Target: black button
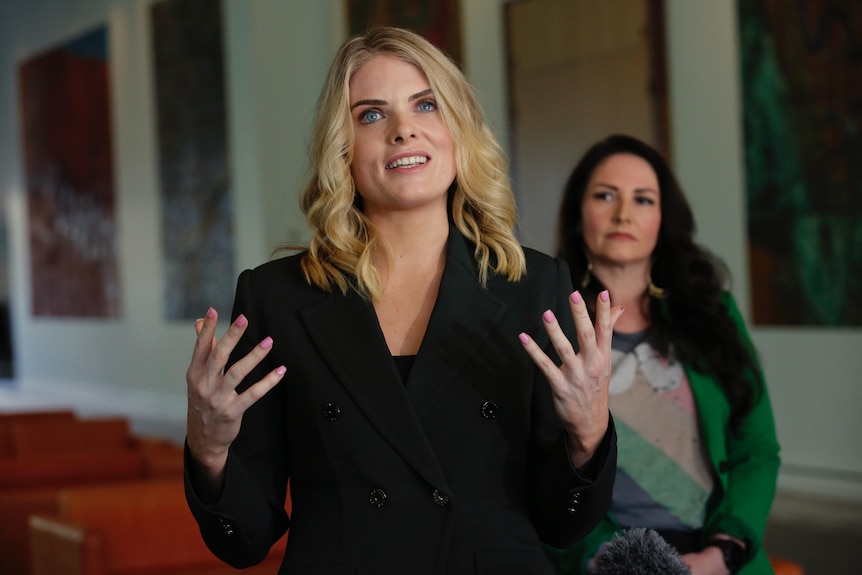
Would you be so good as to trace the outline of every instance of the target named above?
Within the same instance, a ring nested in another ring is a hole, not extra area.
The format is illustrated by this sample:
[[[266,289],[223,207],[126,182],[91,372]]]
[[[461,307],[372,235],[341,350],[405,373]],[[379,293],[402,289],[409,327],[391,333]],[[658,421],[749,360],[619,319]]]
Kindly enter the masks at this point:
[[[567,511],[572,514],[576,513],[580,498],[580,491],[573,491],[569,493],[569,498],[567,504]]]
[[[234,528],[233,523],[220,517],[216,520],[222,528],[225,534],[229,536],[233,535],[235,531]]]
[[[497,404],[493,401],[487,401],[482,404],[481,410],[482,416],[486,419],[491,419],[496,418],[498,410]]]
[[[336,403],[329,402],[324,406],[323,411],[323,416],[329,421],[335,422],[339,418],[341,411],[340,407]]]
[[[387,495],[385,491],[381,489],[377,488],[371,491],[369,495],[369,501],[372,506],[378,508],[382,508],[385,504],[387,499]]]
[[[434,503],[440,506],[447,506],[450,500],[449,496],[442,492],[436,489],[432,492],[432,496]]]

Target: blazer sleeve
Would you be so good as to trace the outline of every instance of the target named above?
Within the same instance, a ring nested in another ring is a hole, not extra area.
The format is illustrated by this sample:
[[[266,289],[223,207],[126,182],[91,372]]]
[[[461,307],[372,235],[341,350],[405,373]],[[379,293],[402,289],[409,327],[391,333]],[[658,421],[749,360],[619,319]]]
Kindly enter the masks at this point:
[[[609,419],[608,430],[591,460],[582,468],[576,469],[572,463],[566,434],[553,406],[550,385],[540,370],[536,369],[534,388],[535,424],[533,433],[535,440],[530,464],[529,493],[535,524],[540,537],[546,543],[554,547],[567,547],[587,535],[602,519],[610,508],[616,471],[617,445],[613,418]],[[577,350],[577,338],[568,298],[572,291],[570,275],[566,262],[557,259],[557,286],[554,312],[563,330]],[[552,358],[558,359],[549,341],[543,350]],[[550,449],[542,446],[551,445]]]
[[[284,387],[282,381],[244,413],[240,434],[230,446],[222,492],[218,500],[213,502],[202,502],[195,490],[192,480],[193,465],[186,446],[185,463],[185,487],[188,504],[198,524],[205,543],[215,555],[233,567],[242,568],[257,564],[265,558],[272,544],[284,534],[288,526],[288,518],[285,511],[286,487],[289,472],[283,436],[284,406]],[[248,318],[248,328],[228,360],[227,368],[243,357],[266,336],[265,318],[252,302],[261,300],[253,295],[252,272],[247,269],[239,276],[231,322],[241,313]],[[249,373],[237,389],[241,393],[275,367],[269,357]]]
[[[765,530],[768,516],[775,492],[778,470],[780,465],[779,450],[773,415],[766,383],[753,346],[740,313],[730,294],[725,294],[725,304],[756,364],[756,370],[748,374],[751,380],[759,390],[752,410],[744,419],[737,433],[730,432],[725,421],[727,479],[725,491],[707,531],[707,537],[719,532],[749,540],[751,556],[758,552]]]

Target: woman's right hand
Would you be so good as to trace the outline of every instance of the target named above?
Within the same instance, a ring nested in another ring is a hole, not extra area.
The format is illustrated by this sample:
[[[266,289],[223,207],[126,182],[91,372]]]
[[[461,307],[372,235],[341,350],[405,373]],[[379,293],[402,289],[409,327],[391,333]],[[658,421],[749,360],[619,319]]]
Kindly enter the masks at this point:
[[[272,348],[273,340],[267,336],[245,356],[235,362],[225,373],[224,369],[231,353],[246,330],[248,322],[244,315],[239,315],[221,339],[217,340],[215,335],[218,319],[218,313],[211,307],[204,318],[195,321],[197,337],[191,362],[186,374],[188,399],[187,424],[187,441],[190,453],[207,477],[212,486],[221,485],[229,447],[239,432],[243,415],[248,408],[277,384],[282,378],[286,370],[284,366],[279,366],[239,395],[235,389],[243,380],[266,356]]]

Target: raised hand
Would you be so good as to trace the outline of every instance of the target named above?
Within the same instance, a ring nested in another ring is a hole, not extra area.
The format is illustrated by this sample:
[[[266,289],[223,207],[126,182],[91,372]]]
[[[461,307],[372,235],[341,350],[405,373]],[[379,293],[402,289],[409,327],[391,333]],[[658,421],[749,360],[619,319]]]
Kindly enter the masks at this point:
[[[246,330],[248,322],[244,315],[239,315],[219,341],[215,336],[218,319],[217,312],[211,307],[205,317],[195,322],[197,337],[191,362],[186,374],[188,392],[187,441],[191,455],[206,474],[212,484],[220,484],[227,458],[228,448],[239,432],[243,414],[246,410],[280,381],[286,370],[284,366],[277,367],[241,394],[236,393],[236,388],[254,367],[258,365],[272,348],[273,340],[267,336],[245,356],[233,364],[228,370],[224,370],[230,354]]]
[[[599,294],[596,304],[596,324],[592,324],[587,308],[579,292],[572,293],[569,299],[578,339],[579,352],[575,353],[573,346],[560,327],[554,314],[549,310],[543,313],[543,322],[552,344],[561,361],[559,366],[549,358],[534,340],[524,333],[519,336],[525,350],[543,373],[551,385],[556,412],[566,426],[572,448],[572,459],[575,466],[581,466],[589,460],[606,433],[609,421],[608,400],[608,390],[611,374],[611,343],[613,327],[624,310],[620,307],[611,307],[609,295],[606,290]]]

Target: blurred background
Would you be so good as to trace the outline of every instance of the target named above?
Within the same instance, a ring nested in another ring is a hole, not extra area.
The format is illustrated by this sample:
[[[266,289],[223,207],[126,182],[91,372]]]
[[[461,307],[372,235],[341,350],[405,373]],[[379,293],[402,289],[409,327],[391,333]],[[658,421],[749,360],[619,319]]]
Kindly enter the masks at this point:
[[[552,253],[560,193],[570,170],[589,143],[613,132],[627,132],[652,143],[666,154],[693,206],[700,242],[726,261],[734,279],[732,290],[750,324],[770,389],[782,451],[779,491],[767,535],[768,550],[803,563],[807,573],[857,573],[862,562],[862,302],[862,227],[859,123],[862,112],[862,5],[852,0],[706,0],[459,0],[405,2],[325,0],[0,0],[0,403],[0,411],[69,406],[82,415],[106,414],[127,416],[135,433],[181,442],[185,433],[185,372],[194,336],[193,322],[211,304],[227,317],[237,273],[269,259],[275,246],[307,238],[297,199],[306,174],[306,142],[316,98],[334,51],[348,34],[374,23],[395,23],[419,29],[451,53],[475,86],[491,124],[511,156],[513,181],[521,215],[519,233],[522,243]]]

